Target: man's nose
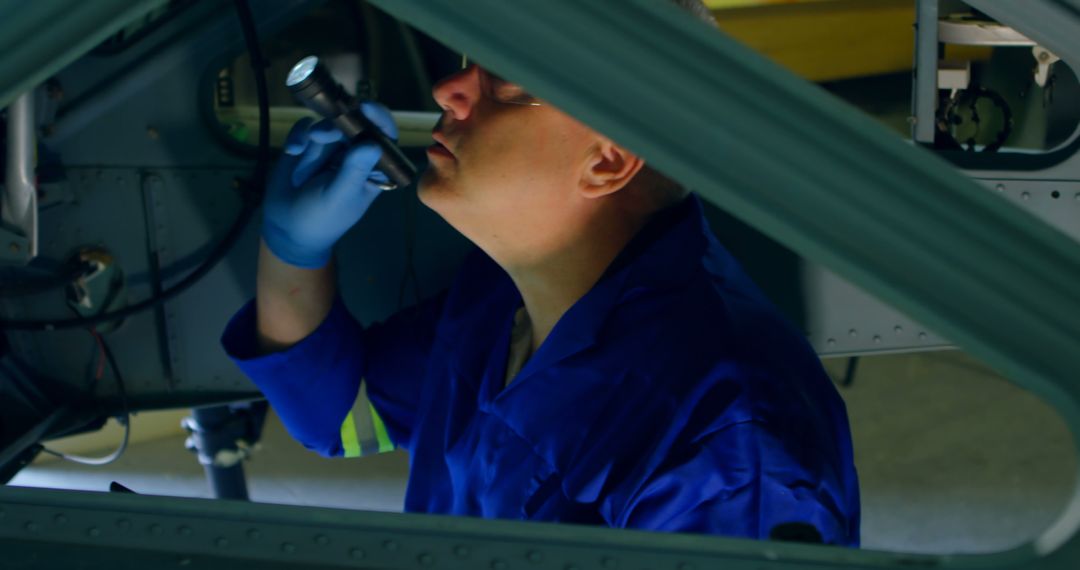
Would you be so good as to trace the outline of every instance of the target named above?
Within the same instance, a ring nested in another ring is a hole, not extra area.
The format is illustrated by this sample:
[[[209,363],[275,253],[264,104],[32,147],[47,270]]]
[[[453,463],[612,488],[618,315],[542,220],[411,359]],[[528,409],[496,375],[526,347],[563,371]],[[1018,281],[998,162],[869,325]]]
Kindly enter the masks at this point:
[[[480,85],[479,68],[474,64],[441,80],[433,86],[432,91],[433,97],[439,106],[456,120],[465,120],[480,97]]]

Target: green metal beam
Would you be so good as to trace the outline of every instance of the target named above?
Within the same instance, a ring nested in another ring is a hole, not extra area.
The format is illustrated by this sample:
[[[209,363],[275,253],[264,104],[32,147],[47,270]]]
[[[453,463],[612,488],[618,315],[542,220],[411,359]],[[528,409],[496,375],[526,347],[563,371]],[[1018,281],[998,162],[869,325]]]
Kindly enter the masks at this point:
[[[0,108],[5,107],[17,96],[41,83],[135,19],[165,4],[168,0],[50,0],[29,2],[24,0],[0,0],[0,55]]]
[[[871,552],[838,547],[807,548],[798,544],[739,540],[703,535],[645,532],[589,526],[535,523],[450,516],[386,513],[222,501],[0,487],[0,542],[5,562],[16,568],[60,568],[75,553],[82,568],[149,568],[151,562],[169,567],[231,570],[285,562],[288,568],[471,569],[528,570],[640,570],[646,568],[672,570],[760,570],[769,569],[830,570],[855,563],[865,568],[930,567],[938,560],[933,556]]]

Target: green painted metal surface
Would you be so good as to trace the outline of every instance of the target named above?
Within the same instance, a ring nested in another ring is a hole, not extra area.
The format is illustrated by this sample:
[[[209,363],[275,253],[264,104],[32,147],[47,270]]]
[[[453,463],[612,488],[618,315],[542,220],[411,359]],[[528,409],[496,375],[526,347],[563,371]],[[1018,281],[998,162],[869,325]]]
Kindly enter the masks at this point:
[[[38,85],[135,19],[165,4],[168,0],[46,0],[40,1],[0,0],[0,67],[0,108],[5,107],[19,94]]]

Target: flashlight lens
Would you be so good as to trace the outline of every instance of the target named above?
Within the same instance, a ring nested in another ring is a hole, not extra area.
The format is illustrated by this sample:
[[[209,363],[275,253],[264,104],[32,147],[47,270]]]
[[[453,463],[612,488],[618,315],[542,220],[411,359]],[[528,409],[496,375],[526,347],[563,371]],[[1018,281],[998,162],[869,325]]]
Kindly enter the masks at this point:
[[[308,56],[300,61],[293,67],[288,76],[286,82],[286,86],[291,87],[303,82],[315,69],[318,63],[318,58],[315,56]]]

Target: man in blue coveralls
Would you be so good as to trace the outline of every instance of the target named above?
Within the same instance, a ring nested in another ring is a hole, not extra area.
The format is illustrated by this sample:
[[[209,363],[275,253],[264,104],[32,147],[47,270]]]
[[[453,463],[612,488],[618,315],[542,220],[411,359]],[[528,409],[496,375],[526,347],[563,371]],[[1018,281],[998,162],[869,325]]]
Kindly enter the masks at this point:
[[[405,511],[562,522],[760,538],[792,535],[782,529],[809,529],[800,538],[857,547],[860,507],[845,407],[809,345],[770,305],[706,227],[699,198],[643,163],[634,153],[481,67],[473,65],[437,83],[432,94],[443,110],[419,189],[420,199],[478,246],[448,291],[379,323],[363,326],[351,317],[336,292],[332,248],[380,192],[369,180],[381,151],[371,143],[348,148],[341,169],[328,169],[326,160],[346,144],[333,125],[303,120],[293,127],[267,189],[255,299],[234,316],[223,337],[224,347],[269,399],[293,437],[322,455],[354,457],[403,447],[411,455]],[[397,132],[386,110],[365,103],[363,111],[393,136]],[[711,19],[699,0],[677,0],[683,9]]]

